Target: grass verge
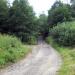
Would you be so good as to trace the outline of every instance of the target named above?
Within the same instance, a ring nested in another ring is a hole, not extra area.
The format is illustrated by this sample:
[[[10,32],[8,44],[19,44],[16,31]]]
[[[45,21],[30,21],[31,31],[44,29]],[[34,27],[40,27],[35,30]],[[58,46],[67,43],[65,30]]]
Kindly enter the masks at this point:
[[[0,69],[5,67],[11,64],[16,62],[26,56],[29,51],[30,53],[31,48],[30,50],[29,46],[25,45],[22,44],[20,40],[15,37],[7,35],[1,35],[0,33]]]
[[[60,70],[59,69],[58,75],[75,75],[75,48],[70,48],[66,47],[68,48],[60,46],[54,42],[53,43],[53,39],[50,37],[48,37],[46,41],[48,42],[46,43],[48,43],[54,47],[61,55],[63,60],[63,63]]]

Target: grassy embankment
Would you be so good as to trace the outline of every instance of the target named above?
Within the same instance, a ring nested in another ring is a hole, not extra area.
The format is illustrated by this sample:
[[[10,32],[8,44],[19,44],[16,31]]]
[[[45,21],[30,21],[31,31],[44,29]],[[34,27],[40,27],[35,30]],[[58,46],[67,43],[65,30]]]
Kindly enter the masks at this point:
[[[47,38],[47,43],[48,43],[54,47],[61,55],[63,62],[63,63],[60,70],[59,71],[58,75],[75,75],[75,48],[66,47],[60,46],[54,42],[53,43],[53,39],[50,37]]]
[[[29,51],[30,53],[31,48],[28,47],[30,46],[24,45],[20,42],[20,40],[15,37],[7,35],[1,35],[0,33],[0,69],[5,67],[11,64],[16,62],[26,56]]]

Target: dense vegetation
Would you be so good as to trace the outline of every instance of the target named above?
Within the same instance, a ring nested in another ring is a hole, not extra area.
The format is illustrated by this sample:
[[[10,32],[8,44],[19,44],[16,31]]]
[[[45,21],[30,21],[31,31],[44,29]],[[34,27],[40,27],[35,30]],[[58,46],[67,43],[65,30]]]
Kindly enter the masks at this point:
[[[38,33],[39,33],[44,37],[48,35],[48,32],[49,28],[48,30],[49,26],[47,23],[47,16],[44,14],[40,14],[39,18],[37,20],[38,29]]]
[[[49,35],[46,39],[46,42],[53,46],[61,55],[63,60],[63,63],[60,70],[58,71],[58,75],[75,75],[75,46],[74,48],[75,44],[75,0],[71,0],[71,5],[69,4],[65,4],[60,1],[56,1],[52,7],[49,11],[48,16],[49,31]]]
[[[45,37],[48,36],[49,32],[49,29],[54,27],[55,26],[59,24],[57,23],[67,22],[65,21],[70,21],[74,20],[75,16],[74,18],[75,15],[74,12],[75,12],[74,8],[75,10],[75,1],[73,0],[71,0],[71,5],[69,4],[65,4],[60,1],[56,1],[53,5],[48,12],[48,16],[44,15],[46,14],[41,14],[38,18],[35,16],[35,12],[34,12],[32,7],[29,5],[28,0],[14,0],[12,5],[6,0],[0,0],[0,33],[5,33],[7,34],[14,35],[21,39],[22,42],[31,44],[32,41],[34,45],[35,44],[37,39],[36,39],[39,34],[40,34]],[[67,26],[66,28],[68,29]]]
[[[60,70],[58,71],[58,75],[75,75],[75,48],[64,47],[59,45],[59,44],[53,41],[55,40],[51,37],[47,37],[46,42],[47,40],[47,43],[53,46],[61,55],[63,60],[62,63],[63,63]]]
[[[20,40],[13,36],[5,35],[1,35],[0,33],[0,68],[2,68],[6,66],[7,65],[12,64],[10,63],[15,63],[16,61],[21,59],[21,58],[26,56],[26,55],[30,50],[31,49],[27,46],[24,46],[21,42]]]
[[[8,64],[14,62],[20,58],[26,55],[29,50],[29,48],[23,46],[23,45],[20,41],[20,40],[26,44],[35,44],[38,42],[36,41],[39,35],[43,36],[44,38],[48,36],[47,41],[49,43],[53,40],[52,42],[54,42],[52,45],[60,52],[62,56],[64,61],[63,66],[60,71],[60,74],[58,75],[75,75],[74,69],[75,69],[74,65],[75,63],[75,48],[73,49],[71,48],[75,46],[75,0],[71,0],[71,4],[66,4],[61,2],[60,0],[55,2],[51,8],[50,8],[48,12],[48,16],[47,16],[44,14],[39,14],[41,15],[37,18],[35,15],[35,12],[34,12],[32,7],[29,4],[27,0],[14,0],[13,4],[12,5],[6,0],[0,0],[0,31],[1,35],[0,36],[0,67],[2,67],[8,63]],[[14,36],[16,36],[20,39],[15,38],[17,37],[12,37]],[[2,35],[4,34],[9,34],[7,35]],[[13,36],[9,36],[9,35],[13,35]],[[68,48],[65,47],[67,46]],[[52,39],[51,38],[52,36]]]
[[[67,46],[71,46],[75,45],[75,22],[68,22],[60,24],[59,24],[51,29],[50,32],[51,37],[52,36],[55,41],[56,42],[57,42],[61,45]]]
[[[29,52],[30,48],[26,46],[28,45],[26,45],[24,46],[21,42],[21,41],[25,44],[36,44],[37,42],[37,38],[39,34],[44,34],[47,29],[46,28],[45,24],[47,24],[47,16],[45,14],[41,14],[39,18],[36,17],[32,7],[29,4],[27,0],[14,0],[12,5],[6,0],[0,0],[0,68],[5,67],[5,66],[15,62],[26,55]],[[39,24],[40,22],[40,26]],[[19,38],[16,38],[17,37]]]
[[[58,24],[59,23],[65,22],[68,21],[72,21],[74,17],[73,13],[74,11],[74,9],[72,9],[72,5],[73,7],[74,5],[65,4],[60,1],[56,1],[53,5],[52,7],[48,12],[48,23],[50,26],[51,27],[52,27]]]
[[[33,35],[36,39],[36,33],[33,32],[37,32],[35,30],[36,26],[36,22],[35,24],[36,20],[35,14],[33,10],[33,9],[29,4],[27,0],[14,0],[13,4],[11,5],[8,4],[7,0],[0,0],[0,32],[3,33],[10,34],[11,35],[15,35],[21,39],[21,41],[25,42],[29,42],[27,41],[29,40],[34,37],[32,37]]]
[[[70,47],[75,45],[75,13],[74,15],[75,9],[74,11],[75,5],[75,0],[71,0],[71,5],[69,4],[65,4],[60,1],[57,1],[53,4],[52,8],[48,11],[48,17],[49,31],[49,36],[53,36],[51,37],[53,38],[55,42],[59,43],[61,45],[66,46],[70,46]]]

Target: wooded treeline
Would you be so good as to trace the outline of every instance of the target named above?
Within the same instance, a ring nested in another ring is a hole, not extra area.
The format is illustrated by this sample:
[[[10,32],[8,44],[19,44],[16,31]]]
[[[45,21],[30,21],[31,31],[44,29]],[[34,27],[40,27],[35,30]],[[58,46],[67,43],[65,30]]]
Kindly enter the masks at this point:
[[[58,2],[57,0],[49,11],[48,14],[49,12],[48,17],[48,23],[50,27],[49,28],[49,36],[53,38],[54,41],[60,45],[67,46],[71,47],[69,46],[75,46],[75,0],[71,0],[71,3],[70,4],[66,3],[68,4],[63,3],[59,0]]]
[[[60,1],[56,1],[53,5],[48,12],[48,16],[44,14],[42,14],[38,17],[35,16],[35,12],[34,12],[32,7],[29,4],[27,0],[14,0],[13,4],[12,5],[8,2],[10,1],[4,0],[0,0],[0,33],[4,33],[12,35],[15,35],[21,39],[21,41],[31,43],[30,41],[36,40],[37,36],[40,34],[45,37],[46,36],[48,36],[50,28],[54,27],[55,26],[59,23],[72,21],[75,20],[75,0],[71,0],[71,4],[66,4]]]
[[[27,42],[28,42],[29,39],[33,37],[31,36],[35,36],[36,33],[34,33],[36,30],[36,19],[35,14],[32,7],[30,6],[27,0],[14,0],[13,4],[11,6],[10,3],[6,0],[0,0],[0,32],[3,33],[10,34],[11,35],[15,35],[19,37],[22,41]]]
[[[48,12],[48,24],[52,26],[50,27],[53,27],[53,25],[57,25],[58,23],[67,22],[65,21],[70,21],[74,20],[75,16],[75,0],[71,0],[71,4],[66,4],[61,2],[61,0],[60,1],[56,1],[52,7]]]

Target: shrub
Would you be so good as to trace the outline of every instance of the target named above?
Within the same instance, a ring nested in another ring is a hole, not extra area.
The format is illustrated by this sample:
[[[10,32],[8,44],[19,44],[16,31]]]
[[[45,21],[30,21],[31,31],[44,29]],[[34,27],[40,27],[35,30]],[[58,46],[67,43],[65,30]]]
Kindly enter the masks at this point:
[[[55,41],[61,45],[67,46],[71,46],[75,45],[75,22],[68,22],[66,23],[58,24],[57,26],[53,27],[54,28],[50,30],[50,35],[53,37],[54,41]]]
[[[35,31],[33,35],[32,33],[32,35],[27,33],[21,33],[23,32],[19,33],[17,37],[19,37],[21,41],[25,44],[37,44],[37,37],[38,35]]]
[[[33,45],[37,44],[37,40],[35,36],[30,36],[28,43],[28,44],[32,44]]]
[[[48,36],[46,40],[48,44],[49,44],[59,52],[63,60],[63,62],[59,71],[58,70],[58,75],[75,75],[75,48],[67,47],[58,46],[60,45],[58,44],[55,42],[54,43],[53,37],[52,39],[49,35],[49,38]]]
[[[49,36],[46,38],[46,42],[49,44],[52,44],[53,42],[52,38]]]
[[[7,35],[1,35],[0,33],[0,68],[4,67],[4,65],[8,65],[8,64],[16,62],[18,60],[23,57],[28,53],[30,49],[26,46],[23,45],[20,41],[20,40],[15,37]]]

